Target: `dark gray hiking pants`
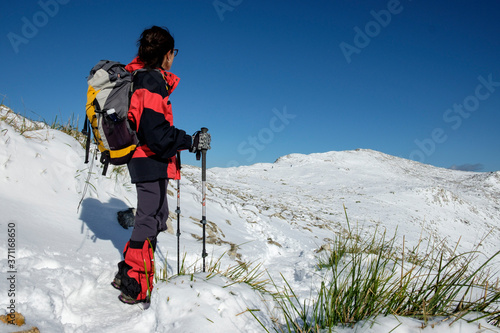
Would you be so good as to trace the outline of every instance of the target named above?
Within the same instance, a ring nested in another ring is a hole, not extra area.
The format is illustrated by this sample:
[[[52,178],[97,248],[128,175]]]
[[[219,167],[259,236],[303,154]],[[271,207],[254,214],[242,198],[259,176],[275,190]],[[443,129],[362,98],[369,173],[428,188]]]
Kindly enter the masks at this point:
[[[154,247],[156,247],[156,238],[159,232],[166,230],[167,226],[166,222],[168,218],[169,212],[167,198],[167,191],[168,179],[162,179],[157,181],[140,183],[136,184],[138,202],[137,203],[137,208],[134,228],[130,240],[133,242],[143,242],[148,239],[153,243]]]

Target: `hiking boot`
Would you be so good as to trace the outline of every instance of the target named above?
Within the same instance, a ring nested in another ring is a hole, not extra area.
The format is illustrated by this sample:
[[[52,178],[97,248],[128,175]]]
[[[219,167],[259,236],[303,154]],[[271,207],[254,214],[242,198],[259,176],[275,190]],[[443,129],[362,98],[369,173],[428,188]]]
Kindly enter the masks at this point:
[[[118,297],[119,300],[124,303],[132,305],[140,303],[150,303],[149,297],[145,297],[147,298],[143,300],[138,300],[131,297],[127,295],[122,292]]]
[[[111,283],[111,284],[115,289],[120,290],[121,286],[121,278],[118,277],[118,274]]]
[[[116,274],[115,275],[114,279],[111,283],[111,284],[114,288],[119,290],[121,289],[123,273],[124,275],[128,269],[128,268],[124,261],[122,261],[118,263],[118,270]]]

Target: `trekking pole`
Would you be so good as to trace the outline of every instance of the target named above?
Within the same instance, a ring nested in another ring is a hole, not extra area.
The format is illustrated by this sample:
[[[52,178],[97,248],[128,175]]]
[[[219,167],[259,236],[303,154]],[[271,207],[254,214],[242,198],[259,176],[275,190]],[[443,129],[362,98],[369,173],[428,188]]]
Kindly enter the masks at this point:
[[[203,265],[203,273],[206,270],[205,259],[207,257],[206,246],[206,226],[207,222],[206,215],[206,154],[208,149],[210,149],[210,144],[211,138],[207,128],[203,127],[200,132],[199,145],[201,151],[202,169],[202,218],[201,222],[203,227],[203,247],[202,251]],[[199,160],[199,154],[197,154],[197,160]]]
[[[176,233],[177,239],[177,275],[181,274],[180,273],[180,234],[181,236],[180,228],[180,216],[181,212],[180,207],[180,179],[178,179],[177,182],[177,207],[176,211],[177,217],[177,235]],[[180,153],[178,150],[177,155],[177,160],[179,172],[180,172],[181,168]]]
[[[207,150],[205,147],[202,151],[202,220],[201,222],[203,226],[203,248],[202,252],[203,262],[203,272],[205,272],[205,259],[207,255],[206,250],[206,226],[207,222],[206,217],[206,154]],[[207,133],[208,129],[206,128],[201,128],[201,133]]]

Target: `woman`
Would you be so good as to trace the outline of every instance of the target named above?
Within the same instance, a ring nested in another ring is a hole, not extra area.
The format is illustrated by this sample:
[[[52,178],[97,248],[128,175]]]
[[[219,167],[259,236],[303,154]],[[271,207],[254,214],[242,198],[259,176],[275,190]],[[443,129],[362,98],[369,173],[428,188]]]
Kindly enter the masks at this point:
[[[134,73],[133,88],[128,116],[131,125],[137,132],[139,143],[128,166],[132,182],[136,185],[138,201],[134,227],[131,237],[124,250],[124,260],[118,264],[119,269],[112,284],[116,288],[121,290],[120,301],[130,304],[148,301],[153,286],[154,270],[153,253],[156,247],[156,238],[158,233],[167,229],[166,221],[169,213],[166,195],[167,191],[168,179],[179,179],[180,172],[176,157],[177,151],[187,149],[195,151],[192,147],[193,138],[184,131],[173,127],[172,108],[168,97],[175,89],[179,81],[177,76],[169,72],[177,51],[174,47],[174,40],[167,29],[155,26],[143,31],[139,42],[138,56],[126,66],[127,70]]]

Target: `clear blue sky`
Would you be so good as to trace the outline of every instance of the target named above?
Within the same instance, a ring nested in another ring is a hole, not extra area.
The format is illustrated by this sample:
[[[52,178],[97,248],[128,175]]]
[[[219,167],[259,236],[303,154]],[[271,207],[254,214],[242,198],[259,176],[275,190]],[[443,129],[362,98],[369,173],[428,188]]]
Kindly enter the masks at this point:
[[[172,97],[175,125],[191,133],[203,126],[208,127],[213,136],[212,149],[208,155],[208,167],[272,162],[278,157],[292,153],[309,153],[367,148],[441,167],[456,167],[482,171],[500,171],[500,38],[500,4],[497,0],[475,1],[452,0],[442,1],[401,0],[363,1],[358,0],[326,1],[187,0],[113,1],[43,0],[39,1],[3,1],[0,6],[2,71],[0,85],[3,103],[25,115],[50,121],[84,114],[88,71],[102,58],[128,63],[136,54],[136,42],[143,29],[152,25],[167,26],[174,35],[179,52],[171,70],[182,79]],[[199,165],[189,153],[184,153],[184,163]]]

